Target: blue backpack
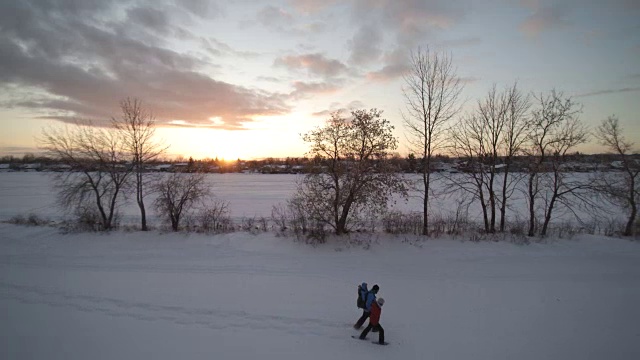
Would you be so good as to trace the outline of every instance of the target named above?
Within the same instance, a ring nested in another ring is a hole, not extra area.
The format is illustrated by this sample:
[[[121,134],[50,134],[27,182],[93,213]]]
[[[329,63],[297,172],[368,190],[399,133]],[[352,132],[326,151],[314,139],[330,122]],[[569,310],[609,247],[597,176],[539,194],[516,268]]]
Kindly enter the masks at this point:
[[[366,307],[366,299],[368,295],[369,292],[366,286],[366,283],[361,284],[363,285],[358,285],[358,290],[357,307],[360,308],[365,309]]]

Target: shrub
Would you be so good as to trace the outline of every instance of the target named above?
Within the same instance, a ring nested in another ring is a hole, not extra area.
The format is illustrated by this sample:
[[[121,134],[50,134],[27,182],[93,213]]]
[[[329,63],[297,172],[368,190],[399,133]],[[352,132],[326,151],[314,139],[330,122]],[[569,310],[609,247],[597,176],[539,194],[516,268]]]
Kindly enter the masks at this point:
[[[311,221],[308,216],[307,212],[304,211],[304,207],[299,198],[294,198],[287,202],[287,216],[289,220],[290,225],[294,233],[298,238],[306,234],[309,228]]]
[[[199,231],[207,233],[218,233],[233,231],[233,224],[230,217],[229,208],[229,203],[227,202],[216,200],[211,204],[199,210],[195,217],[195,222]]]
[[[103,220],[98,211],[94,207],[88,206],[79,206],[74,209],[71,219],[64,221],[61,225],[62,232],[92,232],[115,229],[119,228],[119,214],[115,212],[109,229],[105,229]]]
[[[327,231],[325,226],[320,223],[316,223],[316,225],[308,228],[306,232],[301,234],[297,233],[298,240],[304,239],[305,244],[317,245],[326,243],[327,237]]]
[[[510,234],[519,236],[524,235],[525,235],[528,229],[527,228],[527,223],[524,221],[516,219],[515,221],[507,223],[507,230]]]
[[[407,214],[399,211],[392,211],[385,214],[382,220],[384,231],[391,234],[411,234],[418,235],[422,232],[423,223],[422,214],[417,212],[412,212]]]
[[[391,234],[402,234],[421,235],[423,227],[423,218],[422,213],[416,212],[404,213],[396,211],[386,213],[382,220],[384,231]],[[465,212],[458,211],[449,213],[444,216],[440,215],[432,216],[429,227],[430,236],[436,238],[445,235],[459,235],[469,230],[470,224]]]
[[[374,242],[377,242],[377,237],[372,233],[357,233],[353,234],[349,234],[347,244],[350,246],[356,246],[361,247],[365,249],[369,249]]]
[[[288,228],[288,224],[290,220],[290,217],[287,210],[287,207],[281,204],[272,207],[271,214],[271,220],[275,225],[280,232],[285,232]]]
[[[8,222],[14,224],[18,225],[37,226],[46,225],[50,223],[50,221],[41,218],[37,215],[33,213],[29,213],[26,217],[23,215],[16,215],[9,219]]]
[[[157,193],[157,197],[154,201],[154,206],[158,215],[170,221],[172,231],[178,231],[183,218],[189,217],[193,208],[201,201],[210,195],[210,186],[206,181],[204,174],[200,173],[174,173],[164,179],[154,184],[153,189]],[[195,219],[190,219],[189,223],[186,227],[191,228]]]

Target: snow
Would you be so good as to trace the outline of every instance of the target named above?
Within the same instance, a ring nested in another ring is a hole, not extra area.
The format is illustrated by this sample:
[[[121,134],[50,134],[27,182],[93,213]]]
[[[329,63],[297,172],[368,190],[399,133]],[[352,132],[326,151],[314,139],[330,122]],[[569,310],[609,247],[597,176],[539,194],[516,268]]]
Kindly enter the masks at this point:
[[[503,242],[473,242],[441,239],[414,243],[411,239],[378,234],[353,236],[373,241],[368,248],[332,238],[328,244],[312,247],[272,233],[235,233],[220,235],[128,232],[64,234],[49,226],[29,227],[0,223],[0,347],[3,359],[320,359],[631,359],[640,358],[640,244],[621,239],[583,235],[570,240],[551,240],[547,243],[519,246]],[[238,175],[226,178],[220,196],[232,198],[241,193],[232,211],[247,214],[266,210],[292,188],[282,175]],[[4,173],[0,176],[0,218],[30,210],[55,215],[46,205],[56,200],[40,174]],[[363,281],[380,284],[380,296],[386,299],[381,318],[389,346],[382,347],[350,338],[359,333],[350,327],[361,314],[356,307],[356,285]]]
[[[249,174],[209,174],[208,179],[212,184],[216,198],[229,202],[229,207],[234,218],[261,216],[270,217],[273,206],[285,202],[294,191],[298,175],[283,174],[275,175]],[[9,219],[17,214],[25,215],[30,213],[34,213],[41,217],[54,220],[58,220],[64,215],[56,205],[56,197],[52,186],[54,173],[34,173],[14,172],[14,173],[0,173],[0,221]],[[139,223],[139,212],[134,198],[119,211],[124,223]],[[148,196],[146,202],[150,210],[153,197]],[[156,221],[153,211],[149,211],[150,222]]]
[[[232,218],[238,222],[245,217],[270,217],[273,206],[285,203],[295,190],[297,180],[303,175],[289,174],[248,174],[230,173],[228,174],[208,174],[207,179],[211,185],[216,198],[228,202]],[[7,220],[17,214],[26,215],[33,212],[41,217],[59,221],[64,215],[56,205],[55,193],[52,189],[53,173],[32,173],[18,172],[4,173],[0,172],[0,221]],[[430,203],[432,214],[446,218],[455,212],[463,193],[454,196],[431,198]],[[618,209],[611,209],[606,212],[589,213],[579,209],[575,209],[584,222],[597,221],[604,223],[624,219]],[[528,208],[523,194],[516,191],[511,199],[509,217],[520,222],[528,218]],[[403,211],[422,211],[422,201],[418,193],[413,192],[407,201],[398,198],[391,204],[391,208]],[[122,224],[139,224],[139,211],[133,198],[119,211]],[[562,208],[561,203],[555,206],[553,225],[565,222],[575,222],[573,213]],[[481,208],[474,203],[469,209],[469,219],[481,223]],[[435,173],[431,180],[436,184],[443,185],[441,174]],[[147,211],[150,223],[158,222],[153,211]],[[153,197],[148,196],[146,202],[150,210]],[[576,176],[589,176],[589,174],[577,173]]]

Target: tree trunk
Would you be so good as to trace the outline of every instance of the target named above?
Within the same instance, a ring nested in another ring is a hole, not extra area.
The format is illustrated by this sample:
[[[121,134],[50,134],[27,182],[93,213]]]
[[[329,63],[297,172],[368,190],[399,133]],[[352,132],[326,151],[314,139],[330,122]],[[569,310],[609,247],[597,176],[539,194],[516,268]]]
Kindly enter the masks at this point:
[[[148,231],[147,223],[146,218],[146,212],[144,204],[142,200],[138,202],[141,214],[141,230],[144,231]]]
[[[348,214],[351,206],[353,202],[353,195],[350,194],[345,201],[345,203],[341,214],[336,224],[336,235],[340,235],[348,233],[347,232],[346,226]]]
[[[341,221],[339,211],[339,202],[341,190],[339,180],[335,173],[335,169],[334,171],[332,177],[334,182],[335,194],[333,205],[333,212],[335,228],[336,235],[341,235],[344,231],[345,226],[344,221],[341,225]],[[335,164],[334,167],[335,168]]]
[[[557,190],[554,190],[554,193],[552,197],[550,202],[549,207],[545,216],[545,218],[541,234],[542,237],[546,236],[548,225],[549,224],[551,219],[552,213],[557,197]]]
[[[495,194],[494,189],[495,171],[493,168],[490,175],[489,189],[489,193],[490,211],[491,211],[490,215],[489,232],[491,233],[495,233],[496,211]]]
[[[505,230],[506,215],[507,193],[509,166],[508,161],[505,166],[502,189],[501,193],[502,199],[500,209],[500,232],[504,232]]]
[[[490,228],[489,227],[489,222],[487,205],[486,205],[483,192],[482,186],[479,186],[479,193],[481,208],[482,208],[484,224],[485,232],[489,232]]]
[[[170,217],[172,228],[172,230],[176,232],[178,231],[179,223],[179,216],[175,214],[171,214]]]
[[[148,231],[147,223],[146,218],[146,211],[144,203],[142,176],[141,169],[138,167],[136,175],[136,193],[137,203],[139,207],[141,216],[141,231]]]
[[[485,180],[486,180],[484,170],[482,163],[479,164],[479,170],[476,167],[478,164],[473,164],[472,174],[474,180],[477,193],[481,207],[482,212],[484,229],[485,233],[489,232],[489,220],[487,206],[485,199],[484,193],[484,189],[486,185]],[[478,173],[476,171],[480,171]]]
[[[625,229],[624,236],[629,236],[633,235],[633,228],[637,214],[637,209],[635,205],[632,208],[631,213],[627,222]]]
[[[528,192],[529,198],[529,225],[528,236],[531,237],[535,236],[535,195],[533,187],[534,187],[534,180],[537,174],[533,173],[529,176]]]
[[[627,222],[625,229],[624,236],[629,236],[633,235],[633,228],[637,214],[637,205],[635,199],[635,181],[634,177],[631,173],[630,176],[631,176],[630,181],[629,204],[631,209],[631,213]]]
[[[113,226],[113,220],[115,215],[116,203],[117,199],[120,189],[121,184],[116,184],[115,187],[114,192],[111,199],[110,200],[110,204],[108,220],[108,225],[107,229],[111,229]]]
[[[423,202],[423,224],[422,235],[429,236],[429,228],[428,211],[429,195],[430,177],[430,173],[428,167],[425,172],[427,173],[423,172],[423,176],[424,190],[425,192]],[[426,162],[429,164],[429,161]]]
[[[342,217],[340,217],[336,225],[336,232],[335,230],[336,235],[340,235],[345,234],[347,233],[346,228],[346,218]]]
[[[103,230],[107,230],[111,227],[109,219],[106,214],[103,206],[101,200],[100,194],[98,189],[94,187],[94,191],[96,196],[96,204],[98,208],[101,217]]]

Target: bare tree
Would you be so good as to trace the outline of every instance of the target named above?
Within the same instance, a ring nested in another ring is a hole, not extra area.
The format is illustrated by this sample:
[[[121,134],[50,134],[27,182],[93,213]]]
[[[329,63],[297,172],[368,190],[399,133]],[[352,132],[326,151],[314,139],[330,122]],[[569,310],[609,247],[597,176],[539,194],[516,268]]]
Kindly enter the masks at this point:
[[[542,94],[536,97],[537,106],[533,111],[527,135],[527,155],[529,156],[528,179],[529,230],[527,235],[534,236],[536,231],[536,201],[543,195],[543,225],[539,235],[545,236],[547,232],[554,208],[559,202],[569,208],[571,204],[565,199],[571,195],[579,195],[579,191],[585,188],[585,184],[569,180],[566,175],[567,170],[565,166],[568,160],[570,151],[578,145],[586,142],[588,138],[588,131],[580,121],[578,116],[582,108],[569,97],[565,97],[562,93],[553,90],[548,94]]]
[[[119,133],[110,128],[100,128],[92,126],[90,122],[84,123],[79,123],[61,128],[54,128],[44,129],[41,136],[38,140],[40,147],[44,149],[49,156],[69,166],[70,171],[58,174],[56,178],[56,185],[59,189],[58,197],[62,206],[68,209],[79,209],[90,208],[98,211],[101,229],[108,230],[113,227],[119,198],[132,170],[127,164],[128,153]]]
[[[482,118],[477,112],[466,115],[455,124],[451,129],[450,135],[452,144],[452,149],[455,156],[464,162],[462,174],[452,174],[447,177],[449,184],[449,191],[453,191],[462,190],[471,196],[471,201],[478,201],[482,210],[484,229],[486,232],[490,232],[489,208],[487,202],[489,196],[486,191],[488,178],[488,169],[484,164],[486,155],[489,153],[489,140],[490,136]]]
[[[633,148],[634,144],[628,140],[623,134],[623,128],[620,126],[618,118],[614,116],[611,116],[602,121],[600,126],[595,130],[595,136],[599,142],[617,155],[619,159],[619,168],[624,172],[621,178],[617,173],[612,177],[602,177],[598,184],[598,189],[616,202],[629,210],[623,236],[629,236],[633,235],[634,225],[637,217],[638,209],[638,202],[640,198],[640,164],[630,156],[633,152]]]
[[[402,90],[405,99],[406,111],[403,115],[405,127],[408,131],[408,138],[411,150],[420,156],[422,163],[423,219],[423,235],[429,235],[429,197],[431,189],[431,174],[432,158],[435,152],[442,147],[445,140],[444,136],[446,123],[458,113],[460,108],[458,101],[463,85],[457,75],[450,55],[443,53],[432,52],[428,49],[424,51],[419,48],[416,52],[411,54],[411,65],[409,73],[404,77],[405,85]]]
[[[453,153],[459,158],[465,160],[465,172],[461,175],[448,176],[448,182],[453,185],[452,189],[461,189],[467,192],[481,204],[485,232],[492,233],[496,231],[496,226],[498,207],[500,212],[500,231],[504,231],[507,202],[514,191],[516,182],[509,173],[509,167],[513,157],[518,151],[524,139],[524,133],[525,125],[523,115],[528,107],[527,100],[517,89],[516,85],[499,93],[494,85],[483,99],[478,101],[476,108],[472,113],[464,117],[453,126],[450,131]],[[502,185],[499,182],[499,172],[503,173]]]
[[[290,203],[296,203],[298,209],[303,209],[307,217],[316,223],[329,226],[339,235],[349,232],[351,225],[356,222],[360,215],[366,212],[380,212],[384,210],[393,191],[404,191],[403,181],[397,170],[388,161],[389,152],[397,148],[397,140],[392,134],[393,126],[385,119],[380,118],[382,112],[372,108],[370,111],[362,110],[353,111],[350,119],[344,118],[338,113],[333,114],[325,126],[316,129],[304,135],[302,139],[311,144],[310,155],[319,162],[314,172],[306,175],[299,185],[296,193]]]
[[[505,122],[503,130],[504,134],[502,137],[501,152],[504,160],[503,173],[503,180],[500,200],[500,231],[504,232],[506,221],[506,212],[508,201],[514,192],[522,177],[517,173],[511,172],[514,157],[520,154],[526,140],[526,134],[529,122],[528,112],[531,106],[530,96],[521,92],[518,88],[515,82],[512,87],[506,89],[503,98],[505,109]]]
[[[486,168],[485,174],[486,176],[485,184],[488,201],[489,219],[487,219],[487,212],[485,205],[485,229],[491,233],[495,233],[496,217],[496,176],[498,165],[500,165],[500,147],[503,143],[504,131],[506,124],[506,115],[507,105],[506,94],[498,94],[495,83],[484,99],[478,102],[477,115],[486,134],[485,139],[486,143],[483,147],[485,150],[482,156],[481,167]]]
[[[132,163],[135,177],[134,185],[137,204],[139,208],[141,217],[141,231],[148,231],[144,198],[148,191],[148,182],[149,174],[145,170],[145,166],[156,159],[166,151],[167,147],[160,144],[154,141],[155,127],[155,119],[152,114],[145,109],[140,100],[128,98],[120,102],[121,114],[120,118],[112,118],[112,125],[121,132],[124,143],[132,158]]]
[[[178,231],[184,215],[191,211],[197,203],[197,202],[210,195],[210,189],[203,173],[197,173],[193,172],[187,173],[181,173],[180,172],[170,174],[164,179],[154,184],[154,190],[158,195],[154,202],[155,209],[159,215],[169,219],[173,231]]]

